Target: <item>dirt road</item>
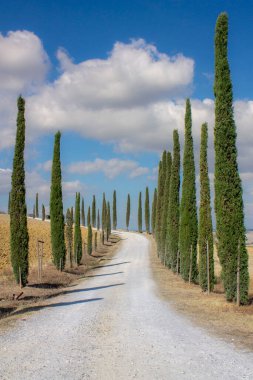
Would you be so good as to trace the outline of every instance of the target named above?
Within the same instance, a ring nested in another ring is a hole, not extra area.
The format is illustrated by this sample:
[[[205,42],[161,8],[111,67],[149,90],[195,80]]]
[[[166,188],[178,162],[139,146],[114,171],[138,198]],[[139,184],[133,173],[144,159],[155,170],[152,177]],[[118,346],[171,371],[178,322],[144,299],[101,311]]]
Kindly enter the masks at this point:
[[[157,296],[149,265],[149,242],[144,236],[132,233],[122,233],[123,240],[119,253],[111,260],[106,262],[104,267],[95,269],[90,273],[89,277],[76,286],[69,288],[64,296],[57,297],[48,302],[39,310],[23,314],[13,327],[5,332],[0,328],[0,379],[51,379],[99,379],[103,380],[140,379],[160,380],[195,379],[253,379],[253,354],[245,351],[238,351],[231,345],[209,335],[204,331],[191,324],[186,318],[178,314],[166,303]]]

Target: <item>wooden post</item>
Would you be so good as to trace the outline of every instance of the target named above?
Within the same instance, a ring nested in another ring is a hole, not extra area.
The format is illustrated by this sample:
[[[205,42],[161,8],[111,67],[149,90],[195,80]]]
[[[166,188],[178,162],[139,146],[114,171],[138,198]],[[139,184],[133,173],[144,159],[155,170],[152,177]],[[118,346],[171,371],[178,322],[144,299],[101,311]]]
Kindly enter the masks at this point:
[[[191,246],[190,257],[190,261],[189,276],[189,285],[191,283],[192,269],[192,244]]]
[[[210,271],[209,264],[210,266],[209,259],[209,246],[208,239],[206,244],[207,252],[207,292],[209,296],[210,292]]]
[[[237,296],[236,303],[239,308],[240,304],[240,241],[239,239],[238,247],[237,264]]]

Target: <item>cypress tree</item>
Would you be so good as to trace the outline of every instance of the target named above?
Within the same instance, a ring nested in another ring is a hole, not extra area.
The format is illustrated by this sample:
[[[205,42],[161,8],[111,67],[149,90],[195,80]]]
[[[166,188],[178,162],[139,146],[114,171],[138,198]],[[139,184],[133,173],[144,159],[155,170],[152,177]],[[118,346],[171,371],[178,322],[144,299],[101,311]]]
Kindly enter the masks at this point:
[[[107,206],[106,219],[107,217],[106,226],[106,239],[108,242],[111,232],[111,221],[110,208],[110,204],[111,203],[107,202]]]
[[[89,226],[91,223],[90,207],[90,205],[88,209],[87,220],[87,225]]]
[[[85,215],[84,202],[84,198],[82,197],[81,212],[82,227],[83,226],[85,226]]]
[[[27,211],[25,197],[26,196],[25,183],[24,155],[25,141],[25,100],[20,96],[17,102],[18,111],[17,120],[17,127],[15,148],[14,152],[10,203],[10,235],[11,257],[11,261],[16,282],[21,282],[22,286],[26,286],[29,267],[28,258],[28,249],[29,239],[27,227]]]
[[[38,193],[36,193],[36,202],[35,206],[36,204],[35,209],[35,217],[38,218],[39,218],[39,206]]]
[[[87,249],[88,255],[92,255],[92,228],[90,223],[88,226],[88,230],[87,245]]]
[[[114,190],[113,197],[113,229],[116,230],[117,226],[117,210],[116,195],[116,190]]]
[[[97,231],[95,232],[94,243],[94,248],[96,252],[97,249]]]
[[[155,236],[156,234],[157,250],[158,255],[160,258],[161,250],[161,236],[162,224],[163,204],[163,200],[165,184],[166,174],[166,167],[167,155],[165,150],[163,153],[161,164],[159,164],[159,172],[158,187],[157,200],[156,221],[156,231]]]
[[[45,207],[43,203],[42,205],[42,221],[46,220],[45,219]]]
[[[178,131],[174,129],[173,134],[173,157],[171,169],[171,175],[169,191],[169,202],[167,220],[166,248],[167,253],[167,257],[166,259],[173,271],[179,271],[179,217],[180,213],[179,208],[179,202],[180,180],[180,147]]]
[[[8,214],[10,214],[10,202],[11,194],[9,191],[8,202]]]
[[[126,215],[126,224],[127,232],[129,228],[130,216],[130,194],[128,194],[127,199]]]
[[[148,187],[146,187],[145,206],[145,219],[146,231],[149,235],[150,231],[150,214],[149,197],[149,191]]]
[[[168,211],[169,201],[169,191],[170,185],[171,169],[171,165],[172,161],[170,152],[167,152],[167,160],[166,164],[165,183],[164,191],[163,204],[162,215],[161,236],[161,258],[164,264],[170,266],[170,262],[169,262],[168,258],[166,258],[167,254],[166,247],[167,224]]]
[[[34,204],[33,208],[33,212],[32,216],[33,214],[33,219],[35,219],[35,215],[36,217],[35,213],[36,215],[35,206]]]
[[[142,233],[142,195],[140,191],[139,195],[138,210],[138,232],[141,233]]]
[[[98,208],[97,215],[97,229],[99,232],[100,228],[100,213]]]
[[[103,193],[102,209],[102,230],[104,230],[105,232],[106,226],[106,206],[107,208],[106,204],[105,193]]]
[[[154,236],[155,232],[155,227],[156,215],[157,199],[157,188],[155,188],[153,197],[152,208],[152,233]]]
[[[74,251],[76,264],[79,265],[81,261],[82,257],[82,240],[80,224],[80,193],[78,193],[76,194],[75,213],[75,225],[74,244]]]
[[[215,202],[216,224],[218,243],[218,253],[222,268],[222,276],[227,300],[231,301],[236,299],[238,303],[244,304],[248,302],[249,272],[248,274],[248,256],[245,243],[245,234],[242,192],[241,182],[238,170],[236,140],[236,129],[233,112],[233,99],[232,84],[230,76],[230,70],[227,55],[228,25],[228,17],[226,13],[221,13],[218,18],[216,23],[215,44],[215,80],[214,84],[215,106],[215,127],[214,131],[215,145]],[[237,299],[237,271],[240,279],[239,284],[239,295],[240,299]]]
[[[208,128],[206,123],[202,125],[201,132],[200,162],[200,197],[199,220],[199,232],[198,236],[199,250],[199,283],[201,287],[204,291],[208,290],[208,278],[209,280],[209,290],[212,291],[214,286],[214,270],[213,247],[212,219],[211,215],[210,194],[210,189],[208,173],[207,150],[208,132]]]
[[[96,227],[96,200],[95,195],[93,195],[92,208],[92,227]]]
[[[73,222],[74,220],[74,210],[72,205],[70,212],[71,210],[71,215]]]
[[[68,207],[66,215],[66,231],[67,249],[70,267],[72,268],[73,264],[73,221],[71,211]]]
[[[183,170],[182,196],[181,200],[180,211],[179,247],[180,251],[180,270],[182,278],[186,281],[191,281],[196,282],[198,274],[197,263],[197,237],[198,233],[197,218],[196,199],[195,176],[194,153],[193,147],[192,130],[191,107],[190,101],[188,98],[186,101],[185,126],[185,142],[184,147]]]
[[[51,234],[51,240],[53,261],[56,268],[61,270],[65,267],[65,262],[66,250],[64,236],[64,217],[63,212],[62,189],[61,163],[60,156],[60,145],[61,133],[57,132],[55,135],[54,149],[53,158],[51,180],[50,204]]]

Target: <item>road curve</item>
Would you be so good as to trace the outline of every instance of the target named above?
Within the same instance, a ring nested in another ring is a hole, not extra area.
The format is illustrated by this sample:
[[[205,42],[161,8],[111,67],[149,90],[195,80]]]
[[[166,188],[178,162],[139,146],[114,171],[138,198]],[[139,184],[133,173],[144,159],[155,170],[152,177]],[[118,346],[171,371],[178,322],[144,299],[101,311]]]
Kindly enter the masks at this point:
[[[122,233],[123,242],[117,255],[102,267],[93,270],[86,279],[75,286],[68,289],[66,294],[47,301],[44,307],[38,311],[23,315],[15,324],[13,328],[5,332],[0,330],[0,379],[41,379],[45,380],[64,379],[99,379],[103,380],[140,379],[151,380],[206,379],[253,379],[253,354],[245,351],[238,351],[231,345],[208,335],[205,331],[195,326],[184,317],[178,314],[170,305],[159,298],[155,291],[155,284],[152,278],[149,259],[149,241],[142,235],[131,233]]]

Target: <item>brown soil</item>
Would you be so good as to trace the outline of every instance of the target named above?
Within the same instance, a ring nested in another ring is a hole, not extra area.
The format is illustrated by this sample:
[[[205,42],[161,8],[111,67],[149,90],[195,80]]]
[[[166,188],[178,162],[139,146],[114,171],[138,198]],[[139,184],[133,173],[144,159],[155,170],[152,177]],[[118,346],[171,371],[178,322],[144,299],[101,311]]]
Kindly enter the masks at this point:
[[[85,276],[89,270],[106,260],[108,260],[114,255],[119,243],[120,239],[116,234],[111,235],[109,240],[103,246],[98,235],[98,246],[96,251],[90,256],[85,252],[80,266],[71,268],[67,262],[66,268],[61,272],[57,270],[52,263],[51,256],[50,231],[50,223],[32,219],[28,219],[29,243],[29,263],[30,267],[28,281],[28,285],[22,289],[15,283],[10,263],[9,232],[9,216],[5,215],[0,215],[0,318],[12,315],[18,314],[20,310],[36,304],[37,307],[44,299],[64,293],[65,288],[73,285],[77,281]],[[38,280],[37,255],[37,239],[44,240],[44,248],[42,277],[41,281]],[[86,243],[87,232],[87,228],[82,228],[82,234],[83,242]],[[16,299],[20,295],[19,300]]]
[[[184,282],[181,277],[175,274],[167,268],[162,265],[157,256],[155,242],[150,236],[152,249],[150,251],[151,266],[154,278],[156,282],[159,295],[172,304],[175,309],[189,317],[195,324],[208,329],[212,333],[221,337],[242,347],[253,350],[253,305],[252,301],[253,297],[253,248],[249,246],[249,264],[251,281],[250,284],[250,293],[251,305],[238,307],[235,304],[226,302],[222,286],[219,277],[214,292],[209,295],[203,292],[199,286]],[[219,273],[219,265],[216,258],[216,273]]]

